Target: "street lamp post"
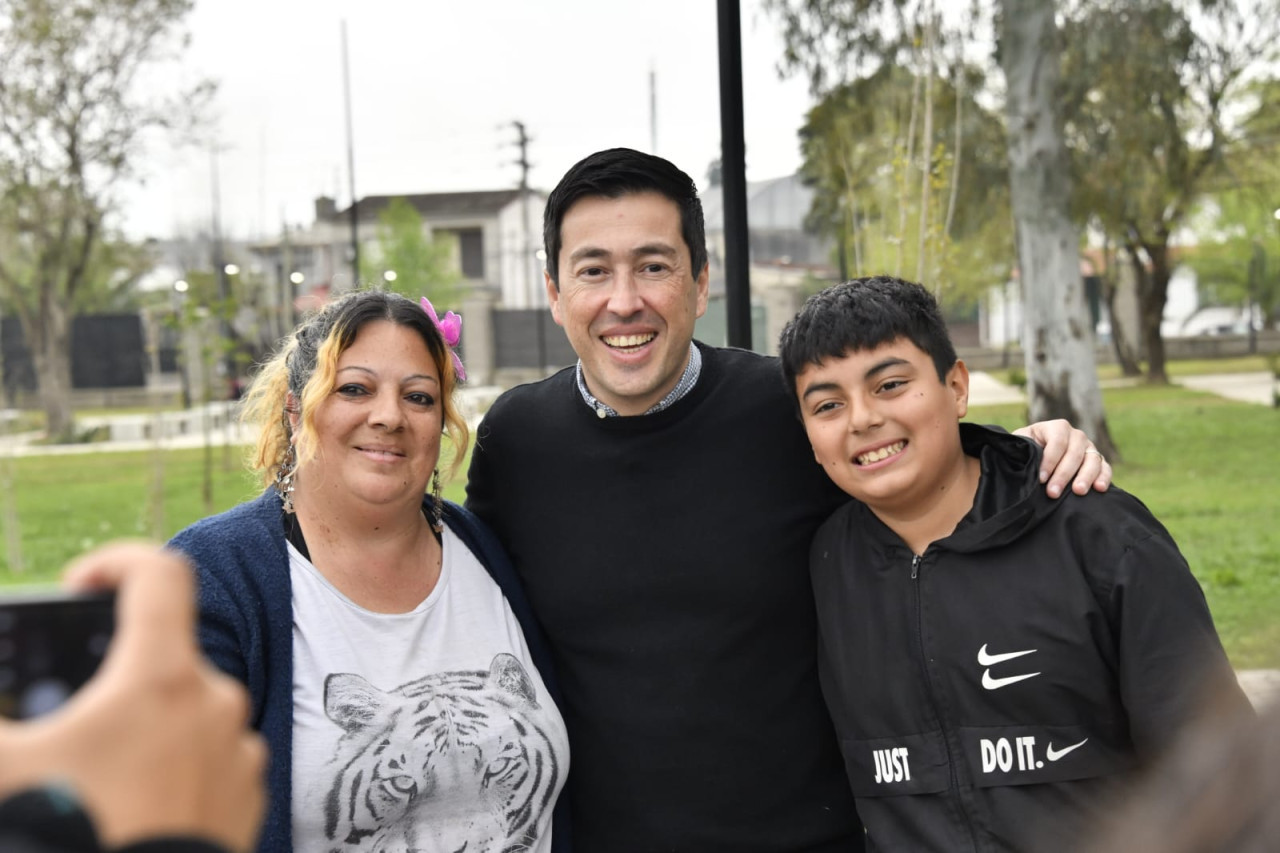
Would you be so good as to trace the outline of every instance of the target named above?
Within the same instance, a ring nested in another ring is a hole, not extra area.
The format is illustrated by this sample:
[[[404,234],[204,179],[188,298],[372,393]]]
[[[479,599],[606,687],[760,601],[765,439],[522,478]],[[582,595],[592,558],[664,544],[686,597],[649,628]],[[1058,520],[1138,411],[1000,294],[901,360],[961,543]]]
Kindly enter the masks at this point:
[[[192,404],[187,339],[189,332],[184,309],[184,303],[189,286],[187,280],[179,279],[174,282],[172,299],[178,338],[175,355],[180,381],[182,404],[184,410],[190,409]]]
[[[298,295],[297,288],[303,284],[305,280],[305,275],[300,271],[293,271],[289,276],[289,294],[288,305],[286,306],[288,321],[288,327],[286,334],[295,327],[297,322],[296,311],[296,306]]]
[[[227,284],[219,306],[220,328],[224,353],[223,366],[227,383],[228,397],[235,398],[239,397],[237,384],[233,340],[233,329],[231,319],[234,300],[231,278],[240,274],[240,268],[235,263],[227,263],[222,270],[225,274],[223,279]]]

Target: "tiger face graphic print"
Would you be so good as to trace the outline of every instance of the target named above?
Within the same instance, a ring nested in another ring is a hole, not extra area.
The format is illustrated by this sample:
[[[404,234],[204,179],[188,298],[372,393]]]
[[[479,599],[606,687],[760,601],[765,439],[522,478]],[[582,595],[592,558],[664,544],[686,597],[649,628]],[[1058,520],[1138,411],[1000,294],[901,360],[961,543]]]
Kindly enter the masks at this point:
[[[520,662],[510,654],[498,654],[488,670],[436,673],[385,692],[353,674],[330,674],[325,681],[325,714],[342,729],[323,801],[326,836],[334,853],[365,851],[372,853],[502,853],[531,850],[538,839],[540,817],[548,816],[564,772],[558,757],[567,755],[567,743],[544,704],[540,704],[532,681]]]

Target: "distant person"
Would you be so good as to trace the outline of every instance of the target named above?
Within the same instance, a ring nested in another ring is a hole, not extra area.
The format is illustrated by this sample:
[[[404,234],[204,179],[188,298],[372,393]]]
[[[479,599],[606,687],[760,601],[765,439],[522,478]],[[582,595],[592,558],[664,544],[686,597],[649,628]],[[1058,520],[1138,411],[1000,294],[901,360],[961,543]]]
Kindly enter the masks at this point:
[[[510,389],[492,406],[479,429],[468,482],[468,506],[492,526],[508,549],[550,643],[561,683],[574,764],[570,786],[575,847],[588,851],[755,852],[860,850],[863,837],[817,680],[813,596],[806,569],[809,543],[819,524],[846,499],[815,466],[774,358],[693,341],[695,321],[707,307],[709,274],[701,204],[691,177],[664,159],[626,148],[594,153],[571,168],[548,198],[545,211],[546,289],[554,319],[563,327],[580,361],[543,381]],[[1110,471],[1083,435],[1061,421],[1032,428],[1047,442],[1046,478],[1055,495],[1074,479],[1076,489],[1105,488]]]
[[[8,853],[94,853],[105,850],[146,853],[245,853],[253,849],[264,808],[265,745],[247,725],[248,704],[244,689],[200,657],[194,631],[194,585],[189,566],[173,555],[142,544],[119,544],[96,550],[74,563],[67,576],[67,585],[80,589],[118,588],[115,634],[99,672],[61,708],[31,722],[0,721],[0,849]]]
[[[1168,533],[1138,500],[1116,488],[1101,495],[1050,500],[1039,486],[1040,451],[1036,444],[994,429],[958,422],[967,413],[968,372],[952,346],[936,303],[924,286],[876,276],[838,284],[809,299],[781,335],[780,360],[818,464],[852,499],[823,524],[813,542],[810,564],[819,623],[819,672],[870,847],[885,851],[1074,849],[1113,804],[1117,785],[1167,747],[1212,697],[1230,714],[1247,719],[1252,712],[1222,649],[1201,589]]]
[[[370,290],[345,294],[302,323],[257,376],[244,401],[245,418],[260,429],[254,464],[266,488],[258,498],[181,531],[171,543],[194,560],[200,581],[200,638],[212,661],[249,686],[253,722],[270,746],[269,804],[261,851],[354,850],[547,851],[568,849],[562,824],[552,831],[552,810],[569,768],[568,748],[540,632],[506,556],[492,535],[470,512],[441,498],[442,440],[449,436],[455,468],[465,454],[469,432],[453,393],[464,373],[455,352],[461,320],[393,293]]]

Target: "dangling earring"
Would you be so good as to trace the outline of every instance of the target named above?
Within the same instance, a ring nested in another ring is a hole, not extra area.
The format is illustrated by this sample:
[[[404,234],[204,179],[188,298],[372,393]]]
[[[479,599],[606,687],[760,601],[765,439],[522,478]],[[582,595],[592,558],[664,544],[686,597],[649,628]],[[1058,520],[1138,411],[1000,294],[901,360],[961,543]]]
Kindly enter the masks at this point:
[[[431,526],[436,533],[441,533],[443,528],[442,520],[443,512],[442,490],[438,468],[433,471],[432,482],[432,493]]]
[[[293,442],[289,441],[285,456],[278,469],[274,481],[274,487],[281,499],[283,511],[287,514],[294,514],[293,494],[295,488],[296,458],[296,452]]]

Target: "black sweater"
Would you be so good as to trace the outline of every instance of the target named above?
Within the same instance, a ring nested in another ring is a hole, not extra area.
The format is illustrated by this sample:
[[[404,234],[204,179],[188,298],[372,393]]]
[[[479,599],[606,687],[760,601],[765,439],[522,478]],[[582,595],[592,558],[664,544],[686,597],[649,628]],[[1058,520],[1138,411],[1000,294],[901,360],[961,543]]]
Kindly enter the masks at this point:
[[[844,499],[818,467],[782,382],[777,360],[742,351],[701,346],[704,362],[696,388],[668,409],[648,416],[601,418],[580,398],[572,368],[540,382],[510,390],[495,403],[479,429],[468,485],[468,506],[493,527],[511,556],[550,642],[561,686],[573,758],[569,782],[576,850],[586,851],[860,851],[862,836],[817,678],[814,604],[806,566],[809,542],[818,526]]]

